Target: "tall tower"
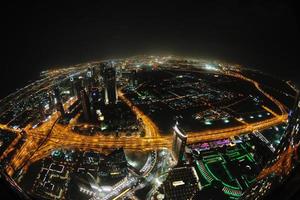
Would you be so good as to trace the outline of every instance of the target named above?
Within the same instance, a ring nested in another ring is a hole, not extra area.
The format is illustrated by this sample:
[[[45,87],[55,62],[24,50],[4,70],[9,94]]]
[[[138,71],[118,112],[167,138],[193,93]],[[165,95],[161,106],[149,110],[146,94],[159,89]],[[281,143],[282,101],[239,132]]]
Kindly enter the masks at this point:
[[[49,108],[51,111],[52,112],[55,107],[55,105],[53,91],[48,91],[48,96]]]
[[[60,88],[56,87],[54,89],[54,94],[56,101],[56,105],[57,109],[61,114],[63,117],[65,114],[65,113],[62,102],[59,89]]]
[[[88,95],[87,95],[85,90],[84,89],[80,91],[80,95],[81,99],[82,107],[85,120],[88,121],[91,119],[91,115],[90,104]]]
[[[69,77],[70,87],[71,96],[75,96],[76,94],[76,90],[75,85],[74,78],[75,77],[71,76]]]
[[[82,85],[82,80],[80,79],[77,80],[73,82],[75,82],[74,85],[75,94],[77,97],[77,99],[81,99],[81,97],[80,93],[83,88]]]
[[[89,67],[86,73],[86,76],[85,83],[88,93],[92,92],[91,91],[91,90],[93,83],[93,74],[94,76],[92,69],[90,68]]]
[[[92,88],[91,93],[91,103],[93,108],[93,112],[96,112],[96,110],[100,109],[100,97],[101,99],[100,94],[98,88]]]
[[[104,90],[104,100],[106,105],[109,104],[116,104],[117,102],[117,96],[116,79],[116,71],[112,63],[109,65],[105,65],[103,71]]]
[[[178,123],[176,123],[176,124],[173,128],[173,139],[172,150],[174,157],[177,162],[177,165],[182,163],[185,150],[186,143],[187,141],[187,137],[184,131],[178,127]]]

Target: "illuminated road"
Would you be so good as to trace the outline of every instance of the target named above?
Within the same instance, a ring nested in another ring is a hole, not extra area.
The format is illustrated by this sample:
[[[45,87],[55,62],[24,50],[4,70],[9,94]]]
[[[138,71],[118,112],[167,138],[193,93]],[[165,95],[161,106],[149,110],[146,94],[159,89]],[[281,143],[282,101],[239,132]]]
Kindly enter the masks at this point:
[[[17,171],[21,169],[26,170],[30,164],[47,156],[54,150],[59,148],[70,149],[92,150],[100,152],[105,148],[118,148],[122,147],[129,149],[150,150],[164,147],[171,148],[172,139],[172,135],[162,136],[157,125],[136,106],[132,104],[130,100],[126,98],[122,91],[118,90],[118,97],[129,106],[136,115],[137,119],[141,119],[145,132],[145,137],[136,136],[126,137],[118,137],[98,135],[92,136],[85,136],[73,132],[70,125],[67,126],[56,123],[57,119],[61,116],[58,112],[52,114],[51,118],[38,127],[34,129],[28,126],[24,130],[27,136],[26,140],[19,150],[17,150],[6,170],[9,175],[13,175]],[[207,140],[213,140],[227,138],[234,136],[251,132],[255,130],[261,130],[281,123],[287,120],[287,114],[282,104],[263,90],[257,82],[253,80],[236,73],[226,72],[224,74],[242,79],[253,84],[259,91],[275,104],[277,105],[281,112],[281,115],[269,110],[274,115],[272,118],[258,122],[250,123],[242,123],[242,125],[223,129],[194,132],[188,132],[188,143],[192,143]],[[16,141],[14,141],[8,149],[4,153],[1,159],[8,155],[12,150]],[[67,109],[76,100],[73,98],[63,106]],[[0,128],[8,130],[15,131],[4,125],[1,125]]]
[[[277,161],[271,166],[263,169],[259,174],[257,178],[258,179],[262,179],[271,174],[282,175],[286,175],[286,176],[291,172],[293,164],[292,163],[292,157],[294,152],[294,148],[290,146],[288,146],[288,147],[285,151],[280,154]]]
[[[126,98],[121,90],[118,90],[118,94],[119,98],[125,102],[132,110],[136,115],[138,119],[141,119],[144,126],[145,131],[146,135],[146,136],[155,137],[159,136],[159,130],[155,123],[147,116],[137,107],[132,104],[131,101]]]
[[[217,130],[212,130],[196,132],[188,132],[188,142],[191,143],[208,140],[214,140],[232,137],[233,136],[241,135],[242,134],[251,132],[255,130],[261,130],[281,123],[287,119],[287,114],[280,116],[258,122],[243,125],[234,127],[221,129]]]
[[[15,133],[20,134],[21,131],[20,130],[9,127],[8,126],[4,124],[0,124],[0,129],[3,130],[4,130]]]

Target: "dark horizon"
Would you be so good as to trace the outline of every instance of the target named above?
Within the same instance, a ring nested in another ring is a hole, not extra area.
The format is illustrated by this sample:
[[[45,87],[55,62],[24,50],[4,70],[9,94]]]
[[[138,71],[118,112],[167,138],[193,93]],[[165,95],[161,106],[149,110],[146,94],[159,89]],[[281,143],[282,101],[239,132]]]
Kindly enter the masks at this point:
[[[297,82],[298,48],[299,42],[298,37],[299,27],[295,4],[288,1],[266,2],[253,1],[245,3],[237,0],[228,2],[214,1],[195,4],[144,4],[136,4],[132,5],[126,4],[86,4],[56,5],[48,3],[20,4],[12,3],[7,6],[8,15],[3,16],[6,22],[3,29],[7,34],[5,50],[7,54],[1,73],[1,98],[23,86],[31,79],[37,79],[40,72],[52,66],[74,64],[106,58],[124,57],[145,54],[169,54],[190,56],[215,59],[238,63],[247,67],[258,69],[284,79],[290,79]]]

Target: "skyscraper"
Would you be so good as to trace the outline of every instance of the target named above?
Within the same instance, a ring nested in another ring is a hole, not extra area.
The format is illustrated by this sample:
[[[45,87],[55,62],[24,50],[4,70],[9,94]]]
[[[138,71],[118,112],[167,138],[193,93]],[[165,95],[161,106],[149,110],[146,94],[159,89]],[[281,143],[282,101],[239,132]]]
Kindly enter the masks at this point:
[[[40,101],[39,104],[39,111],[42,118],[43,119],[47,118],[46,117],[45,110],[43,105]]]
[[[48,98],[49,106],[49,110],[53,111],[54,107],[55,109],[55,105],[53,91],[48,91]]]
[[[86,73],[85,83],[88,93],[92,92],[91,91],[91,89],[93,85],[93,74],[94,76],[92,69],[90,68],[89,67]]]
[[[87,95],[85,90],[84,89],[80,91],[81,102],[84,116],[85,120],[88,121],[91,119],[91,112],[89,99],[88,95]]]
[[[71,96],[75,96],[76,94],[76,90],[74,78],[75,77],[71,76],[69,78],[70,82],[69,80],[70,84],[70,88]]]
[[[91,105],[92,103],[93,112],[96,112],[97,109],[100,109],[100,98],[101,98],[100,96],[99,89],[95,87],[96,88],[92,88],[91,93]]]
[[[172,150],[174,157],[177,162],[177,164],[181,164],[182,163],[185,150],[186,143],[187,141],[187,137],[184,131],[178,127],[178,126],[177,122],[176,124],[173,128],[173,139]]]
[[[104,98],[105,104],[116,104],[117,102],[117,97],[116,80],[116,71],[112,63],[109,65],[102,66],[105,67],[101,70],[103,70],[104,91]]]
[[[56,105],[57,109],[61,114],[63,117],[65,114],[65,113],[62,102],[59,89],[60,88],[56,87],[54,89],[54,94],[56,101]]]
[[[75,89],[74,87],[75,91],[75,95],[77,96],[77,99],[81,99],[81,97],[80,93],[83,88],[82,85],[82,81],[83,80],[79,79],[75,81],[74,85]]]

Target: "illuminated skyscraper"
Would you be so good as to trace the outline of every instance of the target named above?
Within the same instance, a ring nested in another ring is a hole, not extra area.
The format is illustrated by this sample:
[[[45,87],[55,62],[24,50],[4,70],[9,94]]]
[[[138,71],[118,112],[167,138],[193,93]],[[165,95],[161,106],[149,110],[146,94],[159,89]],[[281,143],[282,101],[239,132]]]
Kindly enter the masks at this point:
[[[54,89],[54,95],[56,100],[55,104],[56,103],[57,110],[61,113],[62,117],[63,115],[64,117],[65,113],[62,102],[59,89],[60,88],[56,87]]]
[[[178,127],[178,124],[176,124],[173,128],[173,139],[172,150],[174,157],[177,162],[177,164],[181,164],[182,163],[185,150],[186,143],[187,141],[187,137],[184,131]]]
[[[43,105],[40,101],[39,106],[39,111],[42,118],[43,119],[47,118],[46,117],[45,110]]]
[[[80,93],[83,88],[82,86],[81,79],[79,79],[75,81],[74,86],[75,94],[77,97],[77,99],[81,99],[81,97]]]
[[[116,80],[116,71],[113,65],[112,64],[110,65],[105,65],[103,69],[103,73],[104,89],[104,98],[105,104],[116,104],[117,102],[117,97]]]
[[[90,68],[89,67],[86,73],[85,84],[85,85],[89,94],[91,91],[91,89],[93,85],[93,74],[94,76],[92,69]]]
[[[85,90],[81,90],[80,93],[82,107],[85,120],[88,121],[91,119],[91,111],[90,104],[89,100],[88,95],[87,95]]]
[[[100,94],[98,88],[92,88],[91,91],[91,101],[92,107],[94,112],[96,112],[97,109],[100,109],[100,97],[101,99]]]
[[[76,91],[74,78],[75,77],[71,76],[69,78],[70,82],[69,80],[70,84],[70,88],[71,96],[75,96],[76,95]]]
[[[54,98],[53,91],[49,91],[48,94],[49,109],[52,111],[55,107],[55,103]]]

